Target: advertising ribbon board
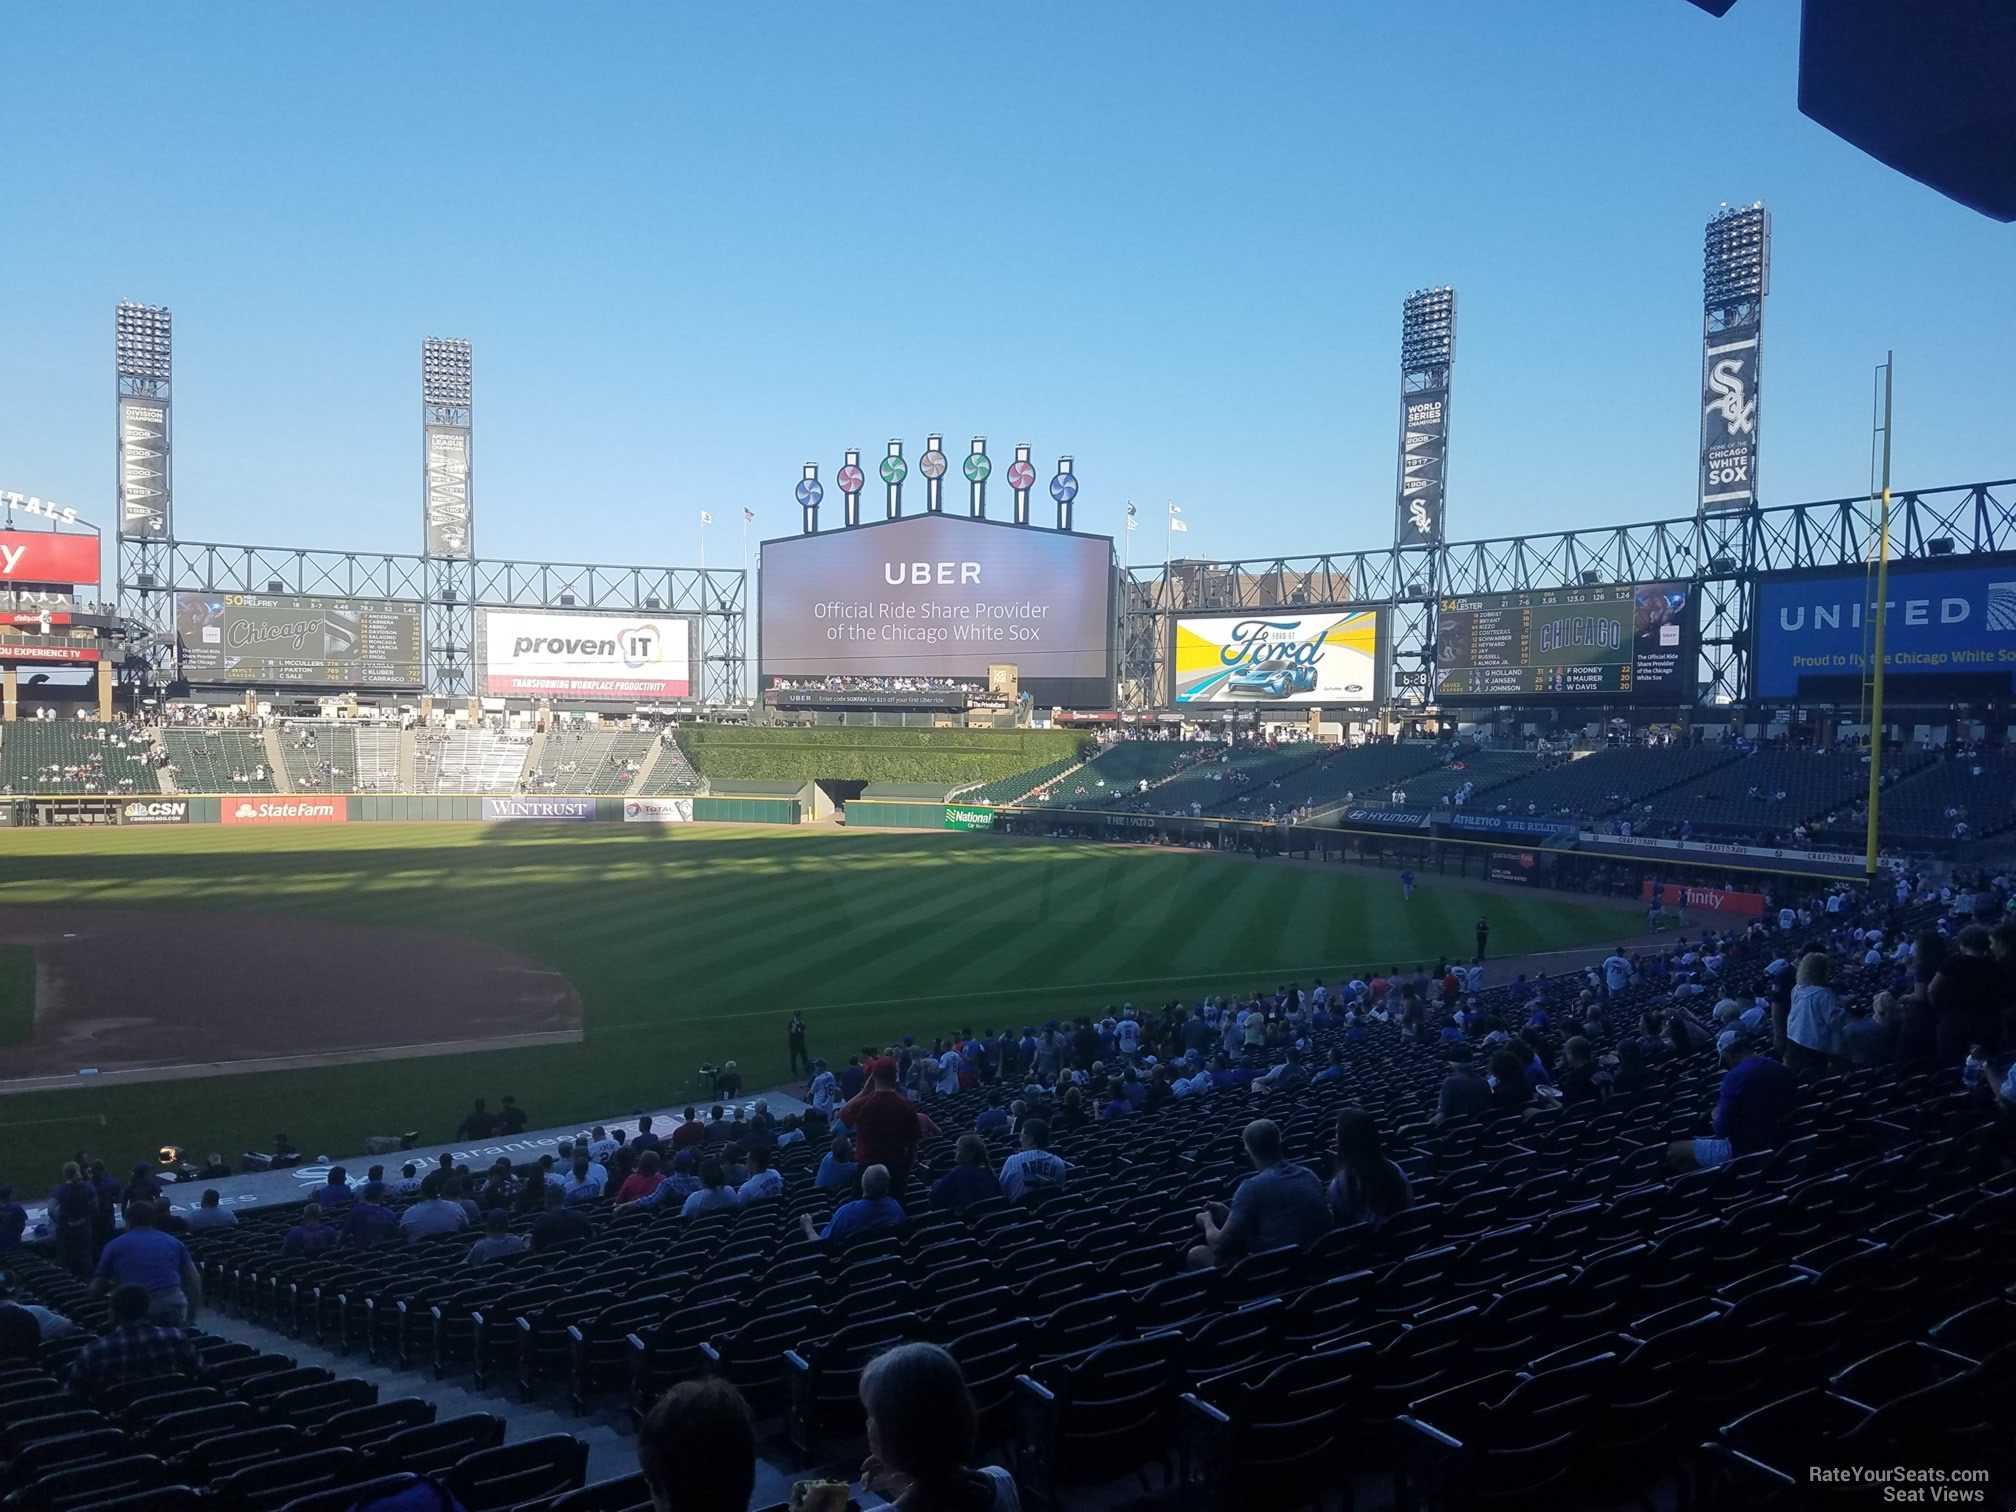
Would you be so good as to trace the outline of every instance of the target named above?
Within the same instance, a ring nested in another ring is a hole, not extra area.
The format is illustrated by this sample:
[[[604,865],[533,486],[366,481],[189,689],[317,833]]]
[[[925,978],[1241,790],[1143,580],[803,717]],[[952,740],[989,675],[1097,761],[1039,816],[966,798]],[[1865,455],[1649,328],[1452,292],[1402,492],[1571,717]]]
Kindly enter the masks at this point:
[[[1449,821],[1453,828],[1488,832],[1540,834],[1545,835],[1572,835],[1581,832],[1577,823],[1535,816],[1456,813]]]
[[[487,797],[482,800],[481,817],[487,822],[510,821],[575,822],[594,820],[596,812],[596,800],[591,797],[581,798]]]
[[[991,832],[994,827],[994,812],[993,808],[961,805],[947,805],[944,812],[943,825],[946,830],[977,831]]]

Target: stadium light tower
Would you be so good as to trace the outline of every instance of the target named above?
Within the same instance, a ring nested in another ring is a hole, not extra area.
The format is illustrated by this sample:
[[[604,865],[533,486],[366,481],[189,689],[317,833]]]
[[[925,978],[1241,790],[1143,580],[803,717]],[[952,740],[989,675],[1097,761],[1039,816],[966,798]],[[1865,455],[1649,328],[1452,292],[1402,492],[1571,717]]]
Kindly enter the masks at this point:
[[[1769,287],[1771,225],[1770,214],[1759,201],[1747,207],[1722,207],[1707,222],[1704,239],[1704,297],[1699,509],[1701,514],[1746,512],[1757,507],[1758,419],[1762,309]]]
[[[448,696],[473,692],[473,626],[473,371],[472,348],[466,340],[427,338],[422,343],[423,494],[424,555],[429,563],[425,614],[429,690]]]
[[[1398,467],[1395,545],[1402,548],[1435,548],[1445,539],[1446,475],[1448,416],[1456,316],[1456,295],[1450,286],[1417,290],[1404,301],[1402,340],[1402,422]]]
[[[165,639],[172,627],[172,313],[166,308],[122,300],[115,308],[115,434],[119,605],[121,613],[153,630],[162,655],[173,657]]]

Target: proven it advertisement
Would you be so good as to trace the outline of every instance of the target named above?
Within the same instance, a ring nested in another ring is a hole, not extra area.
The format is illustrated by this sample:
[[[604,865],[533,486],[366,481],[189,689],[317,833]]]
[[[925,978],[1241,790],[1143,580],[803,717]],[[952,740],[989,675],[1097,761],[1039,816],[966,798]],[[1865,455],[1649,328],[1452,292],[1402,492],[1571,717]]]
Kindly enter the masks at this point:
[[[1111,539],[942,514],[926,514],[814,535],[783,538],[762,543],[759,582],[759,662],[765,691],[886,681],[896,692],[919,679],[947,679],[986,685],[990,665],[1014,665],[1021,685],[1037,703],[1107,705],[1111,700],[1114,574]]]
[[[691,618],[680,616],[635,616],[544,611],[481,610],[478,614],[477,642],[482,656],[478,677],[489,696],[553,697],[591,701],[626,701],[692,697],[694,641]]]
[[[1173,701],[1178,705],[1300,704],[1321,705],[1371,704],[1381,697],[1384,636],[1379,610],[1328,610],[1314,611],[1263,611],[1247,614],[1179,617],[1175,625],[1172,664]]]

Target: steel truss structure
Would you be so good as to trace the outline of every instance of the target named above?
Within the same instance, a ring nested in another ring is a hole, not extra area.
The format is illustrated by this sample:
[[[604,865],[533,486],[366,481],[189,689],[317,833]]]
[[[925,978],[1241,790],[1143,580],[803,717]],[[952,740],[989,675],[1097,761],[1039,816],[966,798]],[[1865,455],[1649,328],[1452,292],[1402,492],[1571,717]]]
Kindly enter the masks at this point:
[[[1531,591],[1594,583],[1687,582],[1700,587],[1701,702],[1742,703],[1750,698],[1750,647],[1755,578],[1761,574],[1856,565],[1868,560],[1876,541],[1871,499],[1852,497],[1724,514],[1450,543],[1430,551],[1390,549],[1309,557],[1198,563],[1157,564],[1128,568],[1123,595],[1120,667],[1123,707],[1141,709],[1168,705],[1167,658],[1176,613],[1352,604],[1390,607],[1389,661],[1396,704],[1420,705],[1432,684],[1435,596]],[[1910,560],[2016,551],[2016,479],[1893,494],[1892,560]]]
[[[584,612],[691,614],[699,617],[702,702],[729,703],[742,697],[746,665],[746,583],[741,569],[705,569],[446,559],[394,553],[365,553],[177,541],[119,543],[119,611],[153,637],[157,680],[173,677],[173,595],[176,591],[373,598],[417,602],[423,607],[423,644],[427,647],[426,691],[443,696],[475,696],[473,632],[475,608],[513,608]]]

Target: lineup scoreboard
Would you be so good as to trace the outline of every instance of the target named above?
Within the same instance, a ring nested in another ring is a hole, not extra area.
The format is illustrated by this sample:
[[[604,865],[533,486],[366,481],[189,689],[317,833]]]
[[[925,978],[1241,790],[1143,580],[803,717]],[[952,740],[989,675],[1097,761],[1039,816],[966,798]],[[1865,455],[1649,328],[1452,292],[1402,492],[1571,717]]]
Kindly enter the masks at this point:
[[[176,593],[175,602],[176,637],[183,678],[198,685],[382,687],[417,689],[422,686],[421,609],[419,603],[310,596],[267,596],[221,593]]]
[[[1692,592],[1686,583],[1593,586],[1442,599],[1438,609],[1436,700],[1453,702],[1539,697],[1579,700],[1693,701],[1696,675]]]

